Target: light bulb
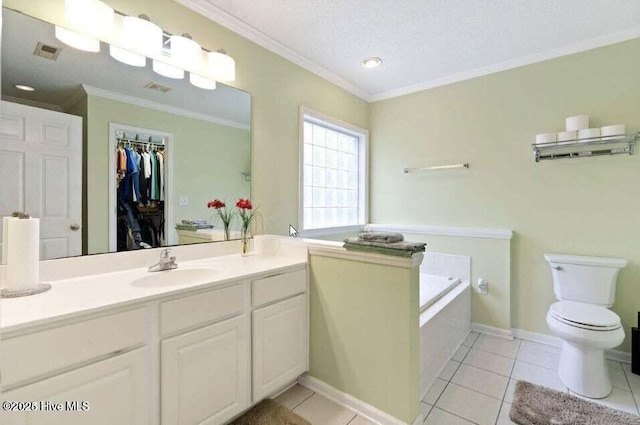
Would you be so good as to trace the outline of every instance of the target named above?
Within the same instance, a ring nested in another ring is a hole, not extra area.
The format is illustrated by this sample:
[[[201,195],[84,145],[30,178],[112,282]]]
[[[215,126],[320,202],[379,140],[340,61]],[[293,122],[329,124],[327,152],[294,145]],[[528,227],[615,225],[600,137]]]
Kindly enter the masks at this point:
[[[177,79],[184,79],[184,70],[157,60],[153,60],[153,71],[159,74],[168,78]]]
[[[217,80],[230,81],[235,81],[235,60],[231,57],[223,53],[217,52],[209,52],[207,55],[207,67],[208,75]]]
[[[97,36],[105,36],[110,34],[114,26],[114,9],[99,0],[65,0],[65,18],[66,22],[72,29],[88,35]]]
[[[140,67],[146,67],[146,56],[115,46],[111,45],[110,48],[110,56],[119,61],[123,63],[131,66]]]
[[[163,45],[163,31],[160,27],[145,19],[137,17],[127,16],[123,18],[122,39],[124,44],[129,50],[151,58],[157,58],[161,56]]]
[[[199,69],[201,65],[202,50],[199,44],[187,37],[174,35],[170,37],[170,55],[172,64],[186,70],[190,71]]]
[[[190,73],[190,83],[195,86],[207,90],[212,90],[216,89],[216,81],[196,74]]]
[[[58,40],[74,48],[89,52],[100,52],[100,41],[85,35],[74,32],[58,26],[55,26],[55,35]]]

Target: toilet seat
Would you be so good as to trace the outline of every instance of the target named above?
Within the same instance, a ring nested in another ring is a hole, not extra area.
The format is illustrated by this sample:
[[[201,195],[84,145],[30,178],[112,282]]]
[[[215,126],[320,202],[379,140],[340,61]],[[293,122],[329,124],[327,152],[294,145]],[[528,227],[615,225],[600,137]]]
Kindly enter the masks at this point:
[[[618,315],[604,307],[600,306],[572,301],[559,301],[550,306],[549,314],[559,321],[569,326],[582,329],[596,331],[612,331],[621,327],[621,321]]]

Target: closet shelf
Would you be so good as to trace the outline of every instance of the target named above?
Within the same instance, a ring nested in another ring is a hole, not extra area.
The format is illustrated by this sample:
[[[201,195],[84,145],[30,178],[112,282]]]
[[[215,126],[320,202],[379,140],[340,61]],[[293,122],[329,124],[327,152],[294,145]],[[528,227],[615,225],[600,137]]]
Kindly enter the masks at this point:
[[[613,136],[579,139],[559,142],[555,142],[532,144],[535,160],[537,162],[544,160],[549,160],[565,158],[575,158],[597,156],[602,155],[635,154],[635,144],[640,140],[640,132],[633,134],[626,134],[617,136]]]

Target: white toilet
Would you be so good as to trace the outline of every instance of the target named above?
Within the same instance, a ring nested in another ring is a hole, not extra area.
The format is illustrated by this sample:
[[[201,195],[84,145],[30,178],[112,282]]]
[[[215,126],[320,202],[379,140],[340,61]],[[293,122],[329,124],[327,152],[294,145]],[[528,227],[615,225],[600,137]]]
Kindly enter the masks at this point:
[[[612,387],[604,354],[604,350],[615,348],[623,342],[625,336],[619,316],[608,309],[614,304],[618,271],[627,265],[627,261],[623,259],[550,254],[545,254],[545,258],[550,264],[552,271],[555,296],[559,301],[551,305],[546,318],[550,331],[563,340],[558,374],[561,380],[570,390],[580,395],[591,398],[604,398],[610,394]]]

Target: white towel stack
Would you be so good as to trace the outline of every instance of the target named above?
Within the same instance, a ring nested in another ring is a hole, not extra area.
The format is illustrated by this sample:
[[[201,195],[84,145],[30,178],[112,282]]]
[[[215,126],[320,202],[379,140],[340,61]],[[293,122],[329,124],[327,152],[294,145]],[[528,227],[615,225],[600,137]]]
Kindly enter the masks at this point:
[[[536,144],[559,142],[582,141],[588,141],[597,138],[615,139],[620,137],[625,134],[626,130],[625,125],[621,124],[607,126],[600,128],[590,128],[590,117],[587,115],[577,115],[565,119],[565,131],[554,133],[546,133],[536,135]]]

